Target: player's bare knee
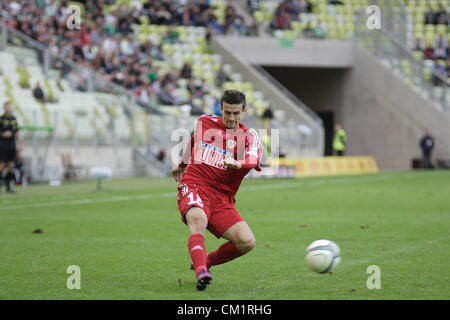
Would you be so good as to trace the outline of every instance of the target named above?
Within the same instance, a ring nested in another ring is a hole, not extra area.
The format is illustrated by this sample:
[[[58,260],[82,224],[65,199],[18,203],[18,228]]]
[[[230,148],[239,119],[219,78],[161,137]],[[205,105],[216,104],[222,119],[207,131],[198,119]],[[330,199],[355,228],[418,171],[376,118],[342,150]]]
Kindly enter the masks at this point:
[[[193,233],[202,233],[206,230],[207,224],[207,218],[205,214],[202,210],[197,208],[193,208],[186,213],[186,217],[189,228],[192,234]]]
[[[238,245],[238,246],[242,253],[246,253],[252,250],[255,246],[256,245],[256,241],[254,237],[253,236],[243,239],[242,240]]]

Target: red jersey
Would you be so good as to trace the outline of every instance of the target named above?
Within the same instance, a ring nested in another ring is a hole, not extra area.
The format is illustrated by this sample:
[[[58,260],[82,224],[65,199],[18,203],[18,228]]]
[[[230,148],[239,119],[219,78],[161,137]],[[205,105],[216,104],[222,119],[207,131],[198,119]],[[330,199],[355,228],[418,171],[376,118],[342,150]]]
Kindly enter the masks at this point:
[[[223,191],[231,196],[235,195],[245,175],[252,169],[261,170],[259,166],[261,161],[263,149],[257,132],[253,129],[246,128],[243,124],[240,124],[238,129],[227,129],[224,124],[222,117],[211,115],[203,115],[197,120],[195,128],[194,134],[191,138],[190,149],[185,150],[180,166],[188,166],[181,178],[180,184],[187,184],[208,185]],[[240,162],[242,169],[224,169],[223,159],[230,157]]]

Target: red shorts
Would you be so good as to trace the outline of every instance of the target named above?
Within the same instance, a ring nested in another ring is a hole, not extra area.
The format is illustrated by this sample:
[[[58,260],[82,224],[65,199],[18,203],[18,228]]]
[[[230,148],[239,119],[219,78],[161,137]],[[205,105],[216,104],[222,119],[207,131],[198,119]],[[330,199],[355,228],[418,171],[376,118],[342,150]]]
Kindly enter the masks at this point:
[[[182,216],[182,221],[187,225],[185,215],[190,208],[197,207],[202,208],[207,217],[208,221],[207,229],[219,239],[223,233],[236,223],[244,220],[235,208],[233,198],[225,194],[220,192],[213,188],[204,186],[200,187],[194,184],[180,184],[178,187],[178,195],[177,199],[178,203],[178,208]]]

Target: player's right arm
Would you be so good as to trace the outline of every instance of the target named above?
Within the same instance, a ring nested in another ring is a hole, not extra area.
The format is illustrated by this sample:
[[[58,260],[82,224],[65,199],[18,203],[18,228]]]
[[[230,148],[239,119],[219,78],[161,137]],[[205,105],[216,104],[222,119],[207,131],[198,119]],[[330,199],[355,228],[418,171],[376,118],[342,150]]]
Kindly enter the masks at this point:
[[[188,165],[192,159],[192,155],[194,151],[195,140],[195,136],[198,136],[201,140],[202,132],[201,134],[202,128],[202,121],[205,116],[211,116],[209,115],[201,115],[197,120],[194,127],[194,132],[185,147],[183,153],[181,160],[177,167],[172,170],[172,175],[177,182],[179,182],[183,173]]]

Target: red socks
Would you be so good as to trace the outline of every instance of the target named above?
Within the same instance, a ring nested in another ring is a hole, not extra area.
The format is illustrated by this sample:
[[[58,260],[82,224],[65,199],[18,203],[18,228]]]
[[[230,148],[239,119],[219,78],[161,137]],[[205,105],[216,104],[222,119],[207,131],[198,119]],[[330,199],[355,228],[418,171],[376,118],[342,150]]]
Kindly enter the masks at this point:
[[[194,269],[196,274],[202,269],[206,269],[206,264],[207,256],[205,247],[204,242],[204,236],[201,234],[193,234],[189,237],[188,244],[189,252],[192,260]]]
[[[210,253],[207,257],[207,268],[210,268],[212,266],[222,264],[232,260],[244,254],[237,248],[235,244],[230,241],[230,242],[225,243],[219,247],[216,251]]]
[[[222,245],[215,251],[207,255],[204,243],[204,236],[201,234],[192,234],[189,238],[188,242],[188,246],[191,259],[193,263],[193,266],[196,274],[202,269],[210,268],[212,266],[222,264],[232,260],[238,257],[244,255],[233,242],[227,242]]]

